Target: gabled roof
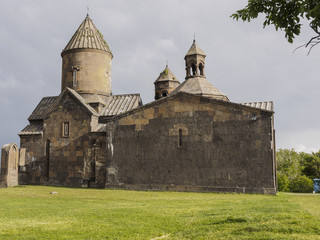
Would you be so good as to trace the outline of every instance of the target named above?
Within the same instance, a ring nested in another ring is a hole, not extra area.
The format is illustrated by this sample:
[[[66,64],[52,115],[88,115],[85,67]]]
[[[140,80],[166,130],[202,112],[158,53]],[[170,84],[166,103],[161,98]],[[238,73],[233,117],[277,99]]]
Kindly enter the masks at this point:
[[[242,103],[240,104],[247,106],[260,109],[264,110],[273,111],[274,111],[273,106],[273,102],[271,101],[268,101],[264,102],[256,102]]]
[[[193,42],[189,50],[186,55],[186,56],[199,54],[200,55],[206,56],[206,55],[200,48],[197,44],[195,40],[193,40]]]
[[[110,49],[107,43],[104,39],[103,36],[96,27],[90,18],[88,14],[85,19],[74,34],[69,42],[63,50],[62,53],[69,50],[76,49],[96,49],[106,51],[112,54]]]
[[[171,95],[175,95],[179,92],[184,92],[201,96],[209,97],[229,101],[228,97],[222,92],[214,86],[209,82],[207,81],[205,77],[201,77],[197,76],[199,77],[194,77],[188,78],[173,91],[169,94]]]
[[[41,135],[43,132],[43,124],[40,122],[36,123],[33,123],[27,126],[19,133],[18,134],[19,136],[24,135]]]
[[[57,98],[57,96],[52,96],[54,97],[46,97],[42,98],[42,99],[36,107],[32,113],[29,117],[28,119],[29,121],[42,120],[44,117],[44,115],[47,110],[54,102]]]
[[[165,68],[162,72],[161,72],[159,76],[154,83],[155,85],[157,82],[168,81],[172,81],[180,83],[178,80],[169,68],[167,64]]]
[[[123,95],[114,95],[108,98],[104,109],[102,112],[101,116],[112,116],[124,113],[142,105],[142,101],[140,95],[141,94],[127,94]]]
[[[61,100],[65,95],[69,93],[72,96],[81,104],[88,113],[92,115],[99,116],[97,112],[88,104],[85,101],[76,91],[72,89],[67,87],[57,98],[53,104],[47,110],[44,114],[44,118],[45,117],[59,105]]]

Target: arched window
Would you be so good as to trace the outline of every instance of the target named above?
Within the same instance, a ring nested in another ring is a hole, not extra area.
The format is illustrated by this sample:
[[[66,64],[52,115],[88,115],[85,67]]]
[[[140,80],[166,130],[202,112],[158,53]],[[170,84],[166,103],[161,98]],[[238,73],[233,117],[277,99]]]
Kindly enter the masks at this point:
[[[69,122],[63,122],[62,129],[62,137],[69,137],[69,133],[70,131],[69,126]]]
[[[192,64],[192,75],[195,76],[197,71],[196,70],[196,65],[194,64]]]
[[[77,86],[77,70],[75,67],[73,70],[73,86]]]
[[[204,67],[202,63],[199,64],[200,75],[204,75]]]
[[[165,89],[162,93],[162,97],[166,97],[168,94],[168,93]]]

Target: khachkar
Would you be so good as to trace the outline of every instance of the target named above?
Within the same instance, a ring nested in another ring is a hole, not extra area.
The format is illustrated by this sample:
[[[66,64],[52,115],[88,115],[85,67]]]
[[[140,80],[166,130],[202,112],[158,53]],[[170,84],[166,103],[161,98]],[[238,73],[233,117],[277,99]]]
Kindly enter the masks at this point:
[[[20,166],[24,165],[24,158],[22,157],[19,160],[19,149],[17,145],[13,143],[11,144],[7,144],[2,147],[1,152],[1,163],[0,182],[0,186],[6,187],[19,185],[18,184],[18,170]],[[25,151],[25,149],[21,149],[21,156],[25,156],[24,155]]]

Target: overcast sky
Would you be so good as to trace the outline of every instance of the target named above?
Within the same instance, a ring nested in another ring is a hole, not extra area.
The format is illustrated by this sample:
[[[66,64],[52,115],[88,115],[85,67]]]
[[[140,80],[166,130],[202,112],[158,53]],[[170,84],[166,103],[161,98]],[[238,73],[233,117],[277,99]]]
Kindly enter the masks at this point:
[[[276,32],[273,26],[262,29],[262,18],[247,24],[230,19],[231,14],[246,5],[247,0],[157,0],[49,0],[0,0],[0,111],[0,146],[12,142],[19,143],[18,133],[28,124],[27,119],[43,96],[56,96],[60,93],[61,79],[61,52],[85,17],[89,5],[89,15],[108,43],[114,55],[112,63],[112,86],[114,94],[140,93],[145,104],[153,100],[154,94],[153,83],[168,61],[169,67],[180,81],[184,81],[185,74],[184,65],[184,57],[192,43],[194,32],[198,44],[207,55],[206,62],[206,75],[208,80],[227,95],[232,102],[273,101],[275,108],[276,148],[294,148],[299,151],[318,151],[320,147],[319,105],[320,101],[320,81],[319,77],[320,47],[314,49],[308,57],[305,49],[298,50],[293,54],[293,50],[307,41],[313,33],[306,27],[299,38],[291,45],[285,40],[283,32]]]

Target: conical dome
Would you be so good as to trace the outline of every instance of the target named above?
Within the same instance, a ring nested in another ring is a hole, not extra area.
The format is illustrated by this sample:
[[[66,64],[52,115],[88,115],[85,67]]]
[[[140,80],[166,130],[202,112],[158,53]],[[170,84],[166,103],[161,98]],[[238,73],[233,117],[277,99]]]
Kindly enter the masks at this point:
[[[199,54],[198,55],[206,56],[206,54],[202,51],[194,39],[193,42],[193,43],[190,48],[186,55],[187,56]]]
[[[86,17],[72,37],[62,52],[63,53],[69,50],[76,49],[96,49],[106,51],[110,53],[111,53],[111,51],[107,43],[104,39],[103,36],[96,27],[89,16],[88,14]]]
[[[224,100],[225,101],[229,101],[228,97],[222,92],[217,88],[214,86],[203,77],[193,77],[187,79],[181,84],[173,91],[172,91],[170,95],[173,95],[178,93],[179,92],[184,92],[189,93],[200,96],[208,97],[216,99]]]
[[[172,81],[179,82],[178,80],[172,72],[168,66],[167,64],[165,68],[162,72],[161,72],[159,76],[154,83],[155,85],[158,82],[168,81]]]

